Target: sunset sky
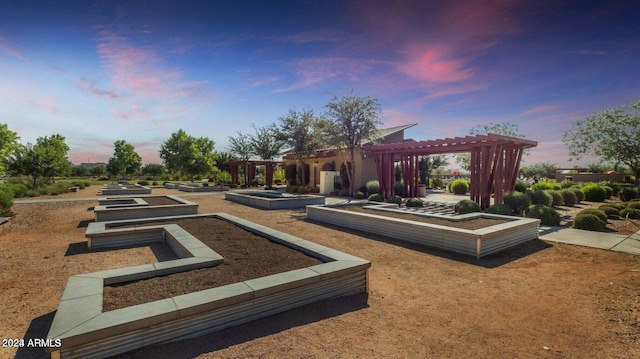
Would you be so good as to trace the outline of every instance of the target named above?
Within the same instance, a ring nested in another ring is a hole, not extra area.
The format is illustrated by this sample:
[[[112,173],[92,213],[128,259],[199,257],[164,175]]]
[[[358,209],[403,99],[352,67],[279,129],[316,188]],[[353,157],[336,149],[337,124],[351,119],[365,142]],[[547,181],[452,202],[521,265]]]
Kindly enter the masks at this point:
[[[131,142],[145,163],[161,163],[157,153],[162,142],[180,128],[197,137],[205,136],[215,141],[217,151],[227,151],[228,136],[252,132],[251,124],[261,127],[277,121],[291,109],[312,109],[321,114],[332,95],[370,95],[381,100],[385,127],[418,122],[405,136],[421,140],[467,135],[473,126],[492,123],[515,123],[526,138],[539,142],[524,163],[551,162],[562,167],[594,163],[593,158],[570,163],[561,136],[576,121],[600,111],[640,100],[640,1],[517,1],[513,0],[437,1],[27,1],[0,0],[0,121],[19,134],[22,143],[35,142],[37,137],[58,133],[66,137],[71,162],[107,162],[116,140]]]

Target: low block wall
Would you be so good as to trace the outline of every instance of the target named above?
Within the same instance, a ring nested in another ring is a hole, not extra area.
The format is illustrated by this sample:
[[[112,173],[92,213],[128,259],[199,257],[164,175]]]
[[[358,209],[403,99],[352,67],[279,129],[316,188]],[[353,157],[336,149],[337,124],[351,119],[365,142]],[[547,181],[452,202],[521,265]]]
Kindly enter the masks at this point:
[[[238,203],[258,208],[270,210],[285,209],[302,208],[308,205],[323,205],[325,202],[325,198],[321,196],[309,195],[288,195],[273,191],[256,191],[254,192],[233,192],[225,193],[225,199]],[[273,193],[273,197],[261,197],[251,194],[260,194],[262,193]]]
[[[208,186],[195,186],[183,185],[179,185],[178,188],[180,191],[187,192],[213,192],[228,191],[231,189],[227,186],[210,185]]]
[[[136,184],[134,185],[104,185],[102,188],[102,195],[122,195],[145,194],[151,194],[151,188]]]
[[[131,199],[118,199],[113,202],[109,199],[99,199],[99,204],[104,203],[93,208],[96,222],[143,218],[149,218],[171,216],[197,214],[198,208],[198,204],[181,198],[176,196],[165,196],[177,202],[175,205],[168,205],[150,206],[144,201],[144,197]]]
[[[172,261],[114,270],[73,276],[69,280],[47,338],[61,340],[61,348],[49,348],[52,357],[73,358],[101,358],[159,343],[168,343],[198,336],[252,321],[324,299],[364,292],[368,290],[367,272],[371,262],[227,214],[219,213],[202,215],[172,217],[178,219],[186,218],[209,217],[222,219],[264,237],[320,259],[325,263],[301,269],[286,272],[107,312],[102,313],[102,299],[104,285],[166,274],[163,267],[172,267]],[[175,250],[185,257],[176,261],[194,261],[201,248],[188,234],[180,233],[176,224],[171,231],[164,226],[152,226],[153,219],[140,219],[129,221],[89,223],[86,236],[94,243],[114,244],[126,237],[128,241],[151,241],[154,236],[177,241]],[[143,226],[132,228],[117,228],[118,225],[139,223]],[[203,256],[213,256],[207,251]],[[191,264],[184,262],[182,266]]]
[[[440,215],[420,214],[426,217],[444,218],[452,221],[452,227],[419,222],[408,219],[400,219],[371,214],[339,210],[340,205],[333,206],[307,206],[307,217],[311,220],[327,223],[343,227],[381,235],[391,238],[472,256],[478,258],[501,251],[530,240],[538,238],[539,220],[481,213],[473,213],[452,217],[447,217]],[[455,221],[474,218],[491,218],[508,220],[508,222],[476,230],[471,230],[455,228]],[[404,213],[387,207],[380,206],[382,210]]]

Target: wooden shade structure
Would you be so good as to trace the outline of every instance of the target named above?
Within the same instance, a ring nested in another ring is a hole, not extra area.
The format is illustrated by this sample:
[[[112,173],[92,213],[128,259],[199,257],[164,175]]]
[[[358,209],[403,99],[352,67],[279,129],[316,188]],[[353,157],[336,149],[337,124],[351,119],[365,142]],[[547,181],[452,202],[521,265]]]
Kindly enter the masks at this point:
[[[483,210],[490,206],[491,194],[493,190],[495,204],[501,204],[504,192],[513,191],[518,177],[520,163],[524,149],[537,146],[537,142],[515,137],[491,134],[433,140],[406,142],[379,145],[363,146],[363,156],[374,156],[381,193],[385,199],[392,197],[395,193],[395,182],[394,178],[395,162],[400,162],[401,171],[404,180],[405,194],[410,197],[417,197],[418,191],[419,157],[427,155],[471,152],[471,180],[470,191],[471,199],[480,205]]]
[[[256,172],[256,167],[262,165],[266,168],[265,172],[265,177],[266,186],[271,187],[273,184],[273,178],[274,172],[278,162],[274,161],[259,161],[251,160],[246,162],[248,169],[248,177],[251,181],[251,179],[255,178]],[[245,161],[237,160],[239,161],[229,161],[224,164],[230,165],[230,170],[232,179],[232,183],[238,183],[239,171],[239,167],[245,165]]]

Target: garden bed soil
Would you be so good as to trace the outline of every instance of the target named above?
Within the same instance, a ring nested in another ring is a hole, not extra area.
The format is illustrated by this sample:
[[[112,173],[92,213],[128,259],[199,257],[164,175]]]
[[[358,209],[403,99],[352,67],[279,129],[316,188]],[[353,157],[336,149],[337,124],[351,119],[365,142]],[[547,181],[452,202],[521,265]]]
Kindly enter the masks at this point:
[[[201,213],[225,212],[371,261],[369,293],[320,302],[212,334],[167,345],[150,347],[122,357],[148,358],[167,357],[211,358],[228,357],[298,358],[353,357],[410,357],[629,358],[640,357],[640,257],[617,252],[534,240],[500,254],[480,259],[416,247],[373,235],[366,235],[306,221],[304,211],[281,210],[268,212],[223,200],[221,195],[202,195],[187,197],[197,203]],[[74,193],[49,197],[57,199],[93,197],[92,201],[15,204],[16,216],[0,236],[0,332],[3,338],[45,338],[69,277],[78,274],[156,262],[156,257],[150,246],[108,251],[89,251],[86,247],[86,223],[94,220],[87,208],[96,204],[96,185]],[[41,348],[0,348],[0,357],[48,358]],[[161,194],[179,194],[177,190],[155,189]]]
[[[445,219],[415,215],[409,212],[405,213],[397,213],[386,211],[364,208],[361,205],[350,205],[346,206],[340,206],[332,207],[333,209],[377,215],[386,217],[402,219],[423,223],[445,226],[462,229],[475,230],[508,222],[505,220],[486,218],[480,218],[458,221],[454,221]]]
[[[158,197],[142,197],[142,201],[143,200],[149,204],[149,206],[173,205],[183,204],[182,203],[174,200],[165,196],[160,196]]]
[[[167,298],[256,278],[312,266],[323,262],[280,244],[274,243],[228,222],[214,218],[198,218],[167,222],[154,222],[149,225],[177,224],[223,257],[225,262],[215,267],[206,268],[104,287],[103,312]]]

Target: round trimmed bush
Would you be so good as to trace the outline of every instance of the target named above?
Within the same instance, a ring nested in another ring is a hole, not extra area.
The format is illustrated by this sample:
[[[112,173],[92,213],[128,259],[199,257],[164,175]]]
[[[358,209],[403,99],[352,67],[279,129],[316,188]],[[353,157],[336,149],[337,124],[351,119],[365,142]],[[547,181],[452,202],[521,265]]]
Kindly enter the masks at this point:
[[[398,196],[399,195],[394,195],[394,196],[388,199],[387,202],[390,203],[394,203],[398,205],[401,205],[402,203],[402,197]]]
[[[612,181],[605,181],[600,183],[603,185],[609,187],[612,189],[613,193],[612,195],[613,195],[617,196],[619,193],[621,189],[621,185],[619,183]]]
[[[396,181],[394,185],[394,190],[395,194],[402,197],[403,195],[404,197],[404,185],[402,181]]]
[[[13,202],[14,194],[12,190],[8,188],[0,188],[0,216],[4,217],[8,217],[12,215],[11,209]]]
[[[563,189],[567,189],[575,185],[575,183],[571,180],[564,180],[559,184],[562,190]]]
[[[574,187],[570,189],[574,192],[574,193],[576,196],[578,201],[575,203],[579,203],[584,200],[585,200],[585,193],[579,188]]]
[[[25,197],[28,190],[28,189],[24,184],[18,183],[8,183],[10,184],[6,184],[2,185],[2,188],[5,188],[10,190],[13,194],[14,198],[20,198]]]
[[[552,195],[547,192],[547,191],[539,189],[534,189],[536,190],[528,191],[527,193],[530,198],[530,203],[534,205],[539,204],[544,205],[549,207],[552,205],[553,201]]]
[[[530,199],[528,195],[524,193],[515,191],[513,192],[508,192],[504,194],[503,199],[503,203],[511,208],[512,212],[518,215],[522,213],[522,211],[530,205]]]
[[[598,209],[604,211],[608,218],[616,219],[619,218],[620,212],[618,209],[612,206],[608,205],[600,205]]]
[[[459,214],[464,214],[476,212],[481,212],[480,206],[475,202],[471,200],[461,200],[454,205],[454,211]]]
[[[559,213],[552,208],[541,204],[537,204],[535,205],[531,205],[528,209],[526,217],[529,218],[535,218],[540,219],[542,225],[559,226],[560,224],[560,217]]]
[[[564,199],[560,191],[556,190],[549,190],[551,191],[547,191],[552,197],[552,206],[555,207],[560,206],[564,204]]]
[[[360,191],[359,191],[355,193],[354,198],[357,199],[364,199],[365,197],[364,193]]]
[[[534,183],[531,187],[532,190],[560,190],[561,188],[562,187],[558,184],[553,182],[537,182],[539,183]]]
[[[503,215],[510,215],[513,213],[511,208],[508,205],[504,204],[499,204],[497,205],[493,205],[489,207],[485,210],[485,213]]]
[[[286,189],[285,190],[286,193],[297,193],[299,188],[299,186],[295,185],[287,185]]]
[[[309,194],[311,191],[308,187],[304,186],[300,186],[297,190],[296,194]]]
[[[384,200],[384,198],[378,193],[373,193],[375,194],[371,194],[368,198],[368,201],[377,202],[383,202]]]
[[[424,204],[421,199],[415,198],[411,198],[407,200],[406,205],[408,207],[423,207],[424,205]]]
[[[630,201],[626,203],[626,208],[640,209],[640,201]]]
[[[590,214],[585,214],[581,216],[577,216],[574,220],[572,227],[578,229],[593,231],[604,231],[606,226],[596,215]]]
[[[606,197],[609,198],[613,196],[614,194],[614,190],[609,186],[605,185],[601,185],[601,187],[605,190],[606,194]]]
[[[149,185],[149,181],[147,180],[140,180],[139,179],[138,184],[142,186],[146,186]]]
[[[620,192],[619,196],[622,201],[627,202],[633,199],[638,198],[638,189],[634,187],[623,187]]]
[[[640,210],[638,209],[631,208],[627,208],[620,211],[620,218],[636,219],[640,219]]]
[[[379,181],[377,180],[370,180],[372,181],[368,181],[365,186],[366,188],[366,193],[368,193],[370,195],[375,193],[379,193],[380,189]]]
[[[457,179],[452,182],[449,186],[449,191],[456,194],[466,194],[469,190],[469,183],[465,180],[461,179]]]
[[[320,188],[317,186],[310,188],[310,193],[317,194],[321,193],[320,192]]]
[[[575,217],[579,217],[582,215],[588,215],[586,214],[594,215],[605,224],[607,223],[607,215],[604,210],[598,209],[584,209],[577,213]]]
[[[560,194],[562,195],[564,201],[564,205],[567,206],[574,206],[578,201],[578,199],[576,195],[572,190],[568,189],[560,190]]]
[[[608,198],[606,194],[606,190],[601,186],[597,184],[593,183],[589,183],[580,188],[584,192],[586,201],[599,202],[604,202],[604,200]]]
[[[525,192],[527,188],[527,184],[523,181],[521,180],[517,180],[515,184],[514,190],[520,192],[524,193]]]

